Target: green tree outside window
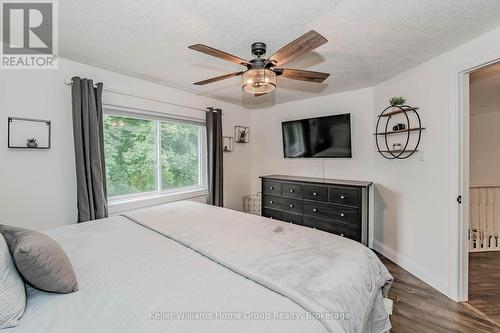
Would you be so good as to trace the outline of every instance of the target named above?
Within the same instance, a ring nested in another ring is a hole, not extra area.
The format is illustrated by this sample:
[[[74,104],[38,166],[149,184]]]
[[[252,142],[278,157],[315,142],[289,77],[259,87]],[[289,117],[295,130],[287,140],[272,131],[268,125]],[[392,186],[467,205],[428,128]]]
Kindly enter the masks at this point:
[[[180,187],[200,185],[199,165],[199,126],[180,123],[166,122],[111,115],[104,115],[104,143],[108,197],[127,195],[159,191],[157,187],[159,171],[156,167],[157,163],[157,152],[160,148],[161,191]],[[159,127],[161,144],[156,146],[157,126]]]

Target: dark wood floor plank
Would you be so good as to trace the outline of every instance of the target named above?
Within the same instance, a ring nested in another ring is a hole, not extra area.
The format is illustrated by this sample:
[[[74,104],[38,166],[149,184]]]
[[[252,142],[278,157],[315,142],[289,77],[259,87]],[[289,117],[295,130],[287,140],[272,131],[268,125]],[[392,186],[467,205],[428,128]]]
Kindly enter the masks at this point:
[[[395,279],[392,287],[389,292],[389,298],[393,300],[394,304],[391,319],[393,327],[390,333],[449,333],[453,332],[460,333],[500,333],[500,328],[462,303],[456,303],[422,281],[412,275],[386,258],[379,255],[380,258],[387,267]]]
[[[475,252],[469,254],[469,304],[477,309],[498,325],[500,325],[500,251],[493,251],[489,252]]]

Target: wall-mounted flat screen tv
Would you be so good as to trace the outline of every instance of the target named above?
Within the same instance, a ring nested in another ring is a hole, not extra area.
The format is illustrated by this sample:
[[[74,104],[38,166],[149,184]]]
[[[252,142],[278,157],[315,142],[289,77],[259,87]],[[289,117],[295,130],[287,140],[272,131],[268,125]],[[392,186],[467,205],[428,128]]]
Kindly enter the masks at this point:
[[[285,158],[352,158],[351,143],[351,133],[350,114],[336,115],[283,122],[282,127],[283,146]]]

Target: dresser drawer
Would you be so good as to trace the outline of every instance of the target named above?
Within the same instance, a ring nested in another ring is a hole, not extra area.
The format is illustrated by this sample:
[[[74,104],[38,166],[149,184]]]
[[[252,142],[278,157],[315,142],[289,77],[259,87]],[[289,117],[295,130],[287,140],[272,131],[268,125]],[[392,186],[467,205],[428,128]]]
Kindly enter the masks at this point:
[[[329,219],[337,221],[355,226],[360,226],[359,213],[358,208],[340,206],[336,205],[322,203],[316,202],[305,201],[303,206],[304,210],[304,215],[320,218]]]
[[[264,182],[263,180],[263,193],[268,194],[282,195],[281,194],[281,186],[282,184],[278,182],[269,181],[265,180]]]
[[[329,202],[337,204],[347,205],[352,206],[359,207],[361,203],[361,194],[360,190],[352,188],[344,187],[329,187]]]
[[[262,216],[278,220],[282,220],[282,213],[284,213],[280,211],[267,208],[264,208],[262,212]]]
[[[265,194],[264,199],[263,206],[269,208],[281,210],[287,212],[297,213],[302,214],[302,210],[303,206],[302,200],[290,198],[281,197],[266,195]]]
[[[295,224],[302,224],[302,219],[303,219],[302,215],[295,214],[291,213],[288,213],[272,209],[266,208],[264,210],[263,216],[282,221]]]
[[[328,187],[324,186],[323,186],[304,185],[303,190],[303,198],[305,199],[319,201],[328,202]]]
[[[328,232],[344,237],[354,240],[359,241],[361,240],[361,235],[360,228],[350,227],[330,221],[312,217],[304,216],[303,221],[303,225],[309,227]]]
[[[303,185],[291,183],[282,183],[282,195],[288,197],[298,198],[302,198],[303,186]]]

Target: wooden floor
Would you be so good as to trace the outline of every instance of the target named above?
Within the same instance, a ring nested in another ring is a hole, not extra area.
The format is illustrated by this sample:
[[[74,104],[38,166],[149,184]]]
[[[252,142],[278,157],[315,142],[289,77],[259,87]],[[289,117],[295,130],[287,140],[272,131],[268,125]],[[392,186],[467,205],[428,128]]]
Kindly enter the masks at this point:
[[[483,313],[500,326],[500,251],[493,251],[491,252],[478,252],[469,254],[469,303]]]
[[[381,259],[387,267],[395,279],[392,287],[389,293],[389,298],[394,301],[393,313],[391,320],[393,327],[390,333],[449,333],[453,332],[462,333],[500,333],[500,328],[483,316],[472,307],[466,303],[457,303],[451,300],[384,257],[380,256]]]

